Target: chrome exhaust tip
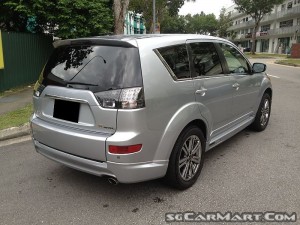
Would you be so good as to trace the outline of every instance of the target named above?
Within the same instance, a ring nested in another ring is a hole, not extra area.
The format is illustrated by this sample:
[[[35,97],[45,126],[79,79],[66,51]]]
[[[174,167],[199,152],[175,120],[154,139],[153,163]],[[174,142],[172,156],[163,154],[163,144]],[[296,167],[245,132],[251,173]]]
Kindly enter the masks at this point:
[[[117,179],[113,177],[109,177],[108,180],[109,183],[113,185],[115,185],[119,184],[118,180]]]

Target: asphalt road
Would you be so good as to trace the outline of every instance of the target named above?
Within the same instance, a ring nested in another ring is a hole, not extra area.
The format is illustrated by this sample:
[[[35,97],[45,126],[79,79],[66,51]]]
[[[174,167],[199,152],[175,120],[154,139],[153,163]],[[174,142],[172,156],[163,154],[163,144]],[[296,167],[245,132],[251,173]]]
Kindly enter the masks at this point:
[[[269,126],[263,133],[256,133],[249,130],[244,131],[207,153],[203,170],[197,183],[187,191],[179,191],[171,189],[158,181],[153,181],[136,184],[112,186],[104,179],[77,171],[48,160],[35,152],[31,141],[0,148],[0,224],[164,224],[165,213],[182,211],[213,212],[217,211],[224,212],[230,211],[237,212],[284,211],[298,213],[298,222],[292,224],[300,224],[300,148],[298,142],[300,138],[300,90],[300,68],[294,68],[272,64],[270,60],[262,60],[268,64],[268,73],[272,75],[274,90],[272,113]]]

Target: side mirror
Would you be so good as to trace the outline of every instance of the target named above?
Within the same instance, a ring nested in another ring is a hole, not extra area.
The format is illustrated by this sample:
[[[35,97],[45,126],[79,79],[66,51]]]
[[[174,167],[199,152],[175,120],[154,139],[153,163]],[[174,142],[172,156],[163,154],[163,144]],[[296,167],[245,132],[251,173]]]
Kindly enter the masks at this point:
[[[260,63],[254,63],[252,67],[253,74],[254,73],[260,73],[265,72],[267,67],[266,64]]]

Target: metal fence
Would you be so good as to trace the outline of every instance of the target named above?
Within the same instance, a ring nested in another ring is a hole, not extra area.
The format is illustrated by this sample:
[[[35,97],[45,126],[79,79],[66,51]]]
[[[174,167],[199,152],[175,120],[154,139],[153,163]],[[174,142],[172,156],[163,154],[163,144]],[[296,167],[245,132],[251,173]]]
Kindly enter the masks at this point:
[[[52,37],[43,35],[39,35],[23,33],[6,32],[2,32],[3,55],[4,59],[4,68],[0,70],[0,91],[4,91],[8,89],[27,84],[34,83],[37,79],[41,71],[49,56],[53,50],[52,41]]]

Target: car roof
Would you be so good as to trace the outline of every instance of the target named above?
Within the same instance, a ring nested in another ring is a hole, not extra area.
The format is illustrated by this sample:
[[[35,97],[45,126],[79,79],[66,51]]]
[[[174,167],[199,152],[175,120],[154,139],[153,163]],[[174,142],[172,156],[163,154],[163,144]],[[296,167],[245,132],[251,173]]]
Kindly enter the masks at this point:
[[[192,39],[196,38],[199,39],[220,39],[220,38],[212,36],[207,35],[191,34],[135,34],[131,35],[116,35],[98,36],[93,37],[91,38],[108,39],[121,40],[123,41],[132,40],[149,38],[156,39],[171,39],[169,38],[176,39]]]
[[[163,43],[163,45],[174,44],[179,43],[183,43],[188,40],[216,40],[230,42],[224,39],[212,36],[205,35],[191,34],[137,34],[133,35],[117,35],[97,36],[85,38],[72,39],[62,40],[57,41],[54,43],[54,47],[58,47],[63,45],[82,44],[87,44],[91,42],[95,44],[101,44],[114,46],[129,47],[138,47],[139,45],[155,47],[161,47]]]

